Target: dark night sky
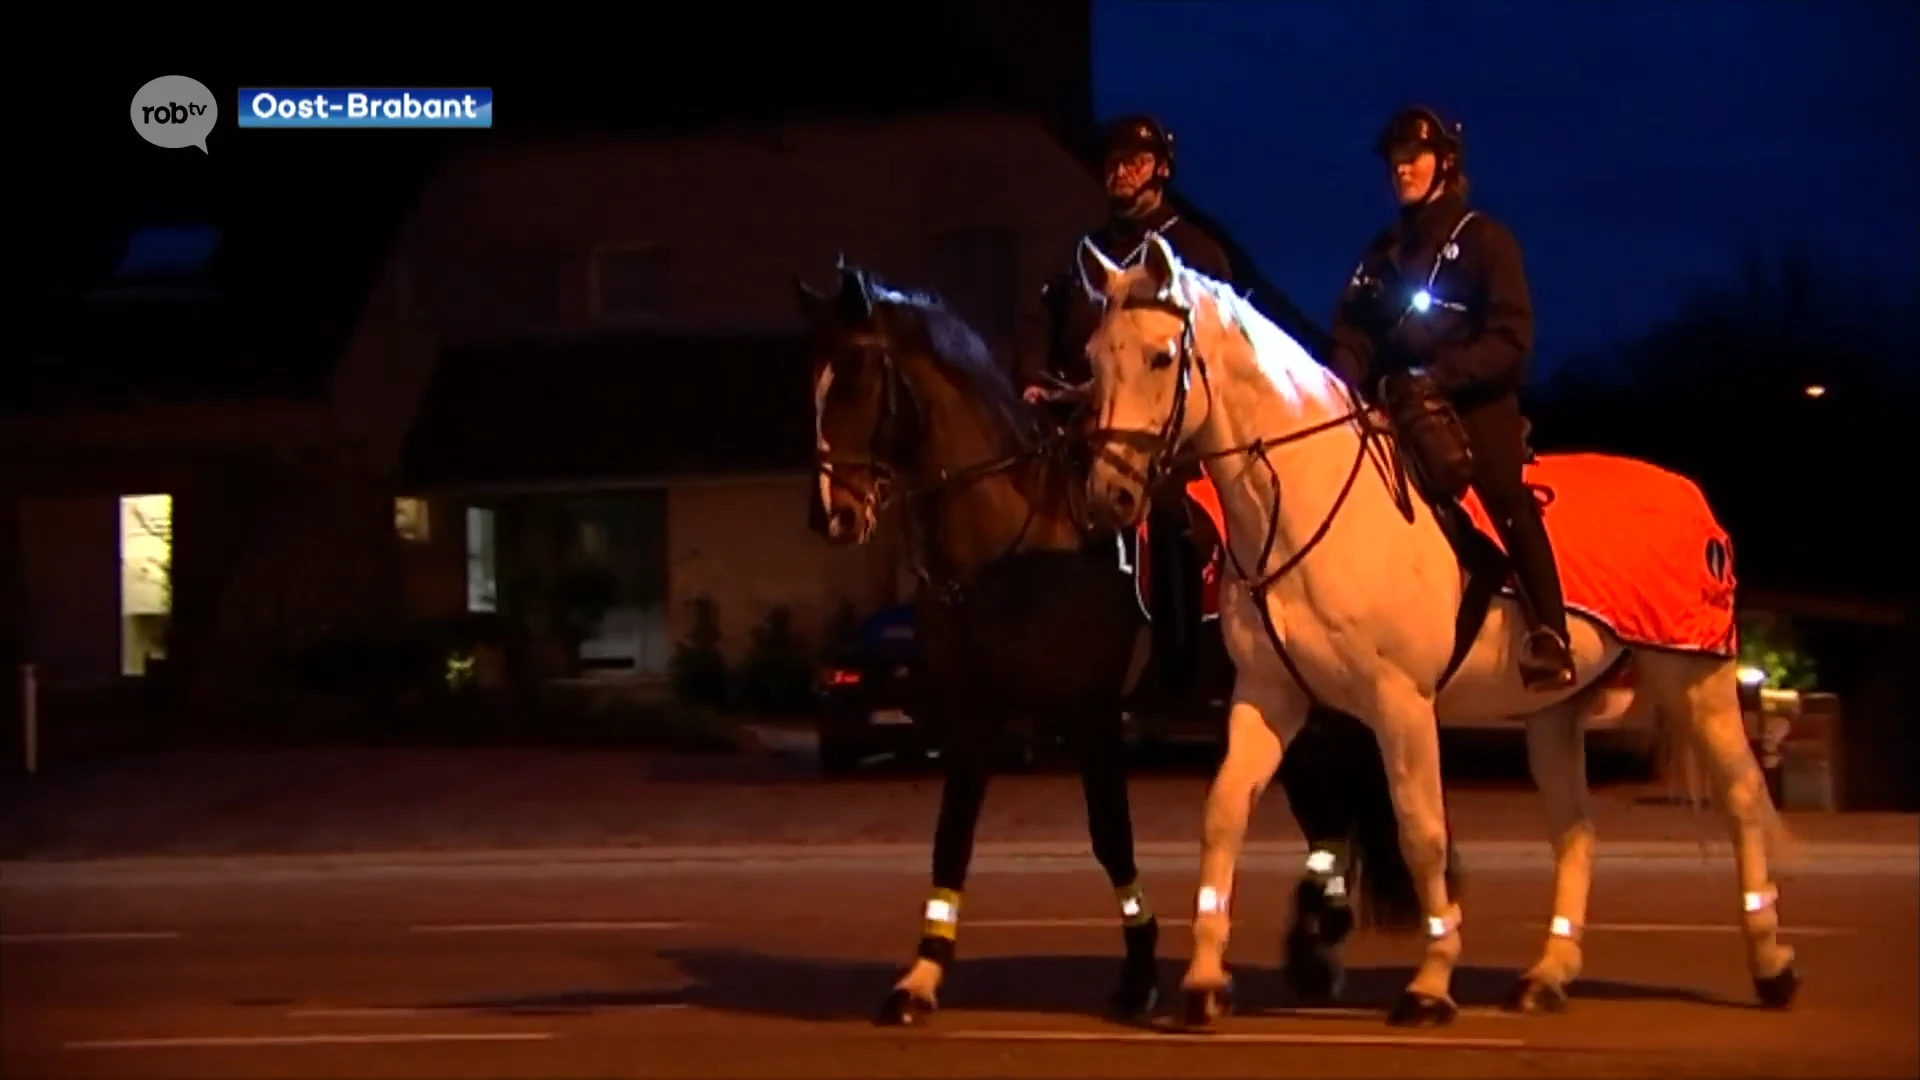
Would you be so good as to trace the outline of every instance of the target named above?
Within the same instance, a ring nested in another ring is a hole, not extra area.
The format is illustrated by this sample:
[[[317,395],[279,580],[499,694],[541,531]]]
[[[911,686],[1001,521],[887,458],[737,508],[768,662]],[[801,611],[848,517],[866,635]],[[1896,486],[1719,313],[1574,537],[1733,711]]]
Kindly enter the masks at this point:
[[[1391,217],[1391,204],[1370,144],[1385,116],[1408,100],[1434,104],[1465,124],[1476,203],[1509,222],[1525,247],[1540,323],[1539,362],[1636,332],[1671,312],[1690,284],[1732,280],[1748,252],[1774,255],[1803,240],[1844,280],[1877,279],[1890,299],[1911,297],[1920,286],[1920,79],[1915,61],[1920,5],[1903,0],[1624,0],[1579,4],[1412,0],[1151,3],[1102,0],[1095,5],[1095,102],[1102,115],[1137,109],[1158,113],[1176,133],[1182,154],[1180,186],[1236,233],[1274,283],[1323,320],[1366,240]]]

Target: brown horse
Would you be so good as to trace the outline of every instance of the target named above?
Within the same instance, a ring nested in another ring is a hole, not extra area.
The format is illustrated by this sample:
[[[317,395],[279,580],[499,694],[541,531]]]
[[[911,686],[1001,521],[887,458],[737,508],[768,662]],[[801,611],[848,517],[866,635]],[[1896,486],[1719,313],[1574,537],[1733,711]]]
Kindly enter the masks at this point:
[[[838,296],[823,297],[795,283],[814,340],[819,492],[812,509],[813,526],[832,543],[862,543],[871,537],[883,503],[896,502],[920,541],[915,623],[927,662],[918,711],[942,737],[943,786],[934,840],[932,890],[925,906],[917,957],[884,1002],[877,1020],[887,1024],[915,1024],[934,1009],[941,977],[952,961],[960,906],[993,757],[1010,718],[1055,723],[1080,768],[1092,850],[1114,888],[1126,952],[1111,1005],[1122,1017],[1144,1018],[1158,1001],[1156,918],[1137,879],[1121,723],[1121,699],[1138,672],[1144,621],[1128,581],[1114,561],[1087,558],[1068,494],[1080,485],[1077,472],[1047,445],[1033,410],[1019,396],[972,329],[933,299],[886,289],[853,268],[843,268]]]

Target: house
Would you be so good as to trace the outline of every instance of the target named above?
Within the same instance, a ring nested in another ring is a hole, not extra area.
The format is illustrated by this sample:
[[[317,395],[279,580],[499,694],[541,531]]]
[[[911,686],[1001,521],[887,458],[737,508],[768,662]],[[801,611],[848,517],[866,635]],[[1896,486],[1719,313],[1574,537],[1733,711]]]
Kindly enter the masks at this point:
[[[291,642],[331,629],[533,602],[533,582],[592,555],[604,614],[581,652],[597,665],[657,674],[697,595],[715,599],[733,652],[768,609],[786,605],[813,631],[844,600],[864,607],[898,594],[898,564],[889,550],[833,551],[802,530],[811,456],[792,274],[824,275],[841,252],[903,283],[934,288],[1004,349],[1023,305],[1102,210],[1082,152],[1092,128],[1088,5],[981,2],[922,5],[890,15],[889,31],[914,47],[873,51],[832,13],[812,12],[763,43],[662,49],[614,86],[495,87],[520,120],[509,130],[411,137],[377,159],[337,154],[329,140],[236,136],[219,204],[190,178],[119,192],[49,217],[34,249],[47,279],[0,421],[6,483],[25,497],[6,506],[5,636],[50,686],[95,684],[142,670],[163,622],[165,666],[205,688],[241,681]],[[139,161],[94,161],[88,176],[133,174]],[[1258,273],[1227,237],[1241,277],[1263,295]]]
[[[999,349],[1011,349],[1024,304],[1070,255],[1075,236],[1102,211],[1097,185],[1041,119],[1012,113],[951,112],[907,119],[838,117],[653,137],[577,137],[473,153],[446,166],[392,257],[393,286],[408,295],[407,322],[439,345],[426,375],[385,367],[420,393],[400,466],[409,491],[426,497],[433,521],[503,530],[503,502],[531,514],[538,498],[572,519],[574,549],[620,533],[629,551],[606,553],[627,581],[611,616],[624,665],[651,675],[664,670],[670,642],[687,631],[691,597],[714,599],[732,652],[773,606],[790,607],[804,631],[814,635],[844,601],[864,610],[897,594],[896,562],[888,548],[833,550],[805,531],[805,507],[813,486],[809,367],[792,281],[803,270],[824,283],[840,253],[896,282],[935,288]],[[447,585],[415,589],[415,601],[463,596],[444,569],[422,573]],[[579,553],[544,551],[528,557],[563,562]],[[440,567],[468,554],[448,541]],[[474,575],[512,576],[503,563]]]
[[[55,692],[108,686],[164,657],[174,670],[196,670],[209,686],[248,668],[264,626],[350,624],[378,617],[392,591],[391,504],[382,475],[339,435],[332,386],[416,175],[403,154],[365,165],[301,160],[277,193],[296,203],[345,183],[364,192],[357,203],[332,205],[316,197],[297,215],[277,205],[159,205],[83,198],[39,221],[15,256],[32,262],[30,285],[8,291],[16,343],[0,397],[0,486],[6,487],[5,639],[17,656],[35,662],[40,687]]]

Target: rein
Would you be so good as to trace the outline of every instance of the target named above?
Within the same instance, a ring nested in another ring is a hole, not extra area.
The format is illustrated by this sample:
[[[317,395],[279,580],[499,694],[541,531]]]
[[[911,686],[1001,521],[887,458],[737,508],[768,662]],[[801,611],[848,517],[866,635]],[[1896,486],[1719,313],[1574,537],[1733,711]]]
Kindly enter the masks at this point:
[[[1182,320],[1174,404],[1158,435],[1144,436],[1135,432],[1098,431],[1093,436],[1103,441],[1141,440],[1155,446],[1148,468],[1149,488],[1155,474],[1165,475],[1185,464],[1201,464],[1244,456],[1263,465],[1271,479],[1275,495],[1269,507],[1266,535],[1252,573],[1241,563],[1232,544],[1222,537],[1226,557],[1236,577],[1247,583],[1267,636],[1286,669],[1311,700],[1318,700],[1287,651],[1265,600],[1268,591],[1295,569],[1324,540],[1352,492],[1370,454],[1384,433],[1369,421],[1369,409],[1343,381],[1341,385],[1351,406],[1344,414],[1276,436],[1266,436],[1215,451],[1179,451],[1193,374],[1197,372],[1211,411],[1214,397],[1208,366],[1198,347],[1192,307],[1164,297],[1141,303],[1171,311]],[[1308,539],[1278,566],[1256,578],[1272,556],[1280,531],[1281,481],[1268,452],[1350,424],[1355,425],[1360,439],[1355,458],[1330,508]]]
[[[910,470],[895,465],[895,460],[912,458],[913,449],[905,446],[903,434],[893,429],[899,415],[901,397],[925,413],[885,343],[877,341],[862,346],[869,359],[878,359],[884,373],[883,402],[865,453],[815,452],[815,473],[833,487],[858,494],[856,487],[836,474],[835,466],[865,469],[873,475],[876,497],[871,500],[875,517],[897,508],[907,511],[926,500],[952,496],[972,485],[1037,461],[1061,461],[1064,449],[1077,440],[1067,430],[1043,435],[1035,445],[955,469],[943,468],[911,485],[897,482]],[[928,567],[925,536],[914,536],[913,568],[915,576],[946,600],[958,599],[963,587],[957,579],[935,575]],[[1010,542],[990,563],[1013,554],[1023,546],[1039,513],[1038,499],[1029,498],[1026,518]],[[1084,517],[1068,485],[1069,513],[1078,525]],[[906,520],[916,522],[915,514],[906,511]]]

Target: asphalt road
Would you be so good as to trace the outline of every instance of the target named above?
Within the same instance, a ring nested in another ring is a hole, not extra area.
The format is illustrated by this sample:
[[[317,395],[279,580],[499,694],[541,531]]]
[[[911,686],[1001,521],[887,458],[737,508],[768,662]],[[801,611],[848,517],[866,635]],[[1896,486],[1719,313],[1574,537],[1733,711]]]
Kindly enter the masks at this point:
[[[1615,1076],[1913,1076],[1920,1065],[1920,891],[1908,849],[1823,863],[1815,850],[1800,873],[1782,876],[1783,910],[1808,983],[1789,1014],[1750,1008],[1728,865],[1665,849],[1614,855],[1598,877],[1584,979],[1566,1016],[1517,1019],[1490,1008],[1538,949],[1548,881],[1537,860],[1485,858],[1467,886],[1466,958],[1455,988],[1465,1012],[1452,1029],[1412,1033],[1386,1027],[1378,1013],[1402,983],[1418,943],[1369,937],[1357,941],[1348,1010],[1292,1012],[1272,970],[1292,852],[1256,853],[1238,894],[1235,951],[1243,1010],[1211,1037],[1135,1031],[1095,1015],[1118,961],[1105,883],[1084,856],[984,852],[963,913],[961,952],[941,1013],[927,1030],[881,1031],[865,1022],[916,934],[925,856],[908,848],[816,849],[806,852],[724,851],[641,860],[182,860],[8,868],[0,879],[0,1058],[6,1077],[240,1077],[653,1076],[720,1077]],[[1168,988],[1176,986],[1187,941],[1191,854],[1149,856],[1147,884],[1171,923],[1162,942]]]

